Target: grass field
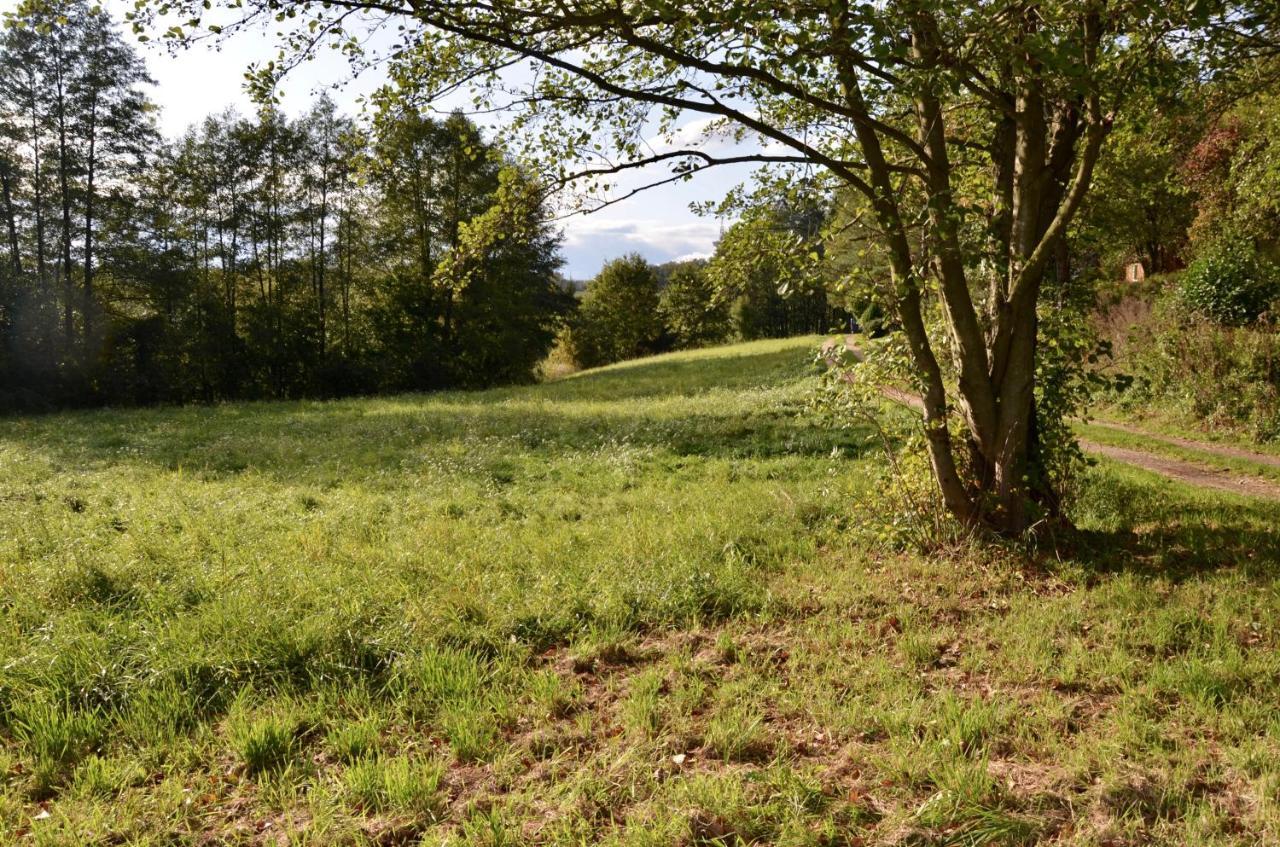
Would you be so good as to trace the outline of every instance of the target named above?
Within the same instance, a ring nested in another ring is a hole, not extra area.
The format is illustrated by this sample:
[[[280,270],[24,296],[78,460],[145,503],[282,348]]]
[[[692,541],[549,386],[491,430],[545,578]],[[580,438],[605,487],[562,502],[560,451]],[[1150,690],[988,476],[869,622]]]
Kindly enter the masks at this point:
[[[1093,469],[1075,513],[1079,534],[1031,555],[972,549],[931,557],[886,548],[859,517],[875,510],[882,459],[868,433],[822,426],[806,407],[813,393],[812,338],[746,344],[629,363],[530,388],[419,397],[74,414],[0,421],[0,844],[781,844],[1258,844],[1280,838],[1280,506],[1197,492],[1117,465]]]

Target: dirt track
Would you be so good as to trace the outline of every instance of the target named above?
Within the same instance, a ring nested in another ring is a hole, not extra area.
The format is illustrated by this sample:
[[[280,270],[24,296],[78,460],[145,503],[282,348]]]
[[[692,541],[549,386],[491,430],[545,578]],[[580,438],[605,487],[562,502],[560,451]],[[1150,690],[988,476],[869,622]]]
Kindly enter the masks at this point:
[[[1124,432],[1171,445],[1228,458],[1240,459],[1270,466],[1280,468],[1280,456],[1256,452],[1232,446],[1154,433],[1132,425],[1109,421],[1091,421],[1091,425]]]
[[[1258,497],[1280,501],[1280,485],[1263,478],[1247,474],[1227,472],[1198,463],[1154,454],[1139,450],[1108,445],[1081,439],[1081,447],[1087,452],[1141,468],[1192,486]],[[1202,449],[1200,442],[1180,439],[1181,445],[1195,449]],[[1239,451],[1250,457],[1247,451]]]

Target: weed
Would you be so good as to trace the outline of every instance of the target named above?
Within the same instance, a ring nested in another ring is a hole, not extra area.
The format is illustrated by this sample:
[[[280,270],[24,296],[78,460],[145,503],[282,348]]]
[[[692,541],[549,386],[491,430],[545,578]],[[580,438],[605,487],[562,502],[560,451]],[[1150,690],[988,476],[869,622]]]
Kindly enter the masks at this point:
[[[665,689],[665,681],[660,673],[653,671],[647,671],[632,679],[628,694],[623,706],[623,720],[626,726],[641,738],[651,738],[656,736],[663,727],[663,696]]]
[[[493,753],[498,737],[497,723],[492,707],[481,698],[452,702],[440,715],[440,725],[454,755],[459,761],[468,762],[486,759]]]
[[[708,723],[704,740],[707,748],[720,759],[731,762],[760,760],[766,758],[770,751],[763,716],[749,705],[735,704],[721,710]]]
[[[14,736],[31,754],[35,763],[33,793],[37,796],[44,796],[66,777],[72,768],[101,742],[107,724],[99,713],[72,709],[64,704],[37,700],[20,704],[15,709],[11,724]]]
[[[367,718],[356,722],[340,724],[329,729],[325,739],[326,746],[337,762],[350,763],[373,756],[379,750],[379,740],[383,727],[381,721]]]
[[[229,740],[248,774],[257,775],[283,770],[295,762],[301,748],[301,740],[308,727],[287,707],[256,710],[241,706],[230,717],[228,729]]]

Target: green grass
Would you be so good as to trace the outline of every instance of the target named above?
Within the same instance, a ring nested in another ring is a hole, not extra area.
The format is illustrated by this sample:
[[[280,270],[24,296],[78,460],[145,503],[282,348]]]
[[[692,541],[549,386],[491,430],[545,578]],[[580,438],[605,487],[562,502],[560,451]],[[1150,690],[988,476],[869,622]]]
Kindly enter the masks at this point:
[[[1250,435],[1246,427],[1239,422],[1223,421],[1206,421],[1185,413],[1157,407],[1132,406],[1115,403],[1110,403],[1095,411],[1101,419],[1128,423],[1154,433],[1211,443],[1229,447],[1236,447],[1258,453],[1280,457],[1280,443],[1273,441],[1260,441]]]
[[[1242,475],[1252,475],[1275,481],[1280,481],[1280,467],[1264,461],[1260,462],[1249,458],[1215,453],[1185,445],[1166,442],[1140,433],[1111,428],[1104,425],[1083,424],[1076,427],[1079,435],[1102,444],[1134,449],[1168,457],[1198,463],[1209,467]],[[1155,428],[1152,432],[1200,441],[1210,444],[1241,449],[1269,456],[1269,451],[1259,449],[1258,445],[1238,440],[1230,441],[1223,439],[1211,440],[1181,431],[1171,431],[1167,428]]]
[[[1280,839],[1280,573],[1279,506],[1196,492],[1104,462],[1087,479],[1075,516],[1081,531],[1032,553],[971,548],[941,558],[888,549],[857,519],[877,497],[881,458],[868,433],[822,426],[810,412],[813,338],[745,344],[628,363],[535,387],[472,394],[71,414],[0,422],[0,844],[785,844],[1256,844]]]

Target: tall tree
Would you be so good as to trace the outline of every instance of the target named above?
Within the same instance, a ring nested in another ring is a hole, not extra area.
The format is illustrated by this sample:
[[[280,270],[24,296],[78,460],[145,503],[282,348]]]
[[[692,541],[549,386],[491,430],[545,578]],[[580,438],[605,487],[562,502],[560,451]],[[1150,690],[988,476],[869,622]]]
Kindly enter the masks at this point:
[[[3,205],[2,209],[5,240],[5,244],[8,254],[7,267],[15,280],[22,275],[22,265],[17,226],[16,187],[19,174],[14,155],[8,150],[2,150],[0,154],[0,201]]]
[[[707,270],[707,275],[720,300],[732,303],[738,331],[744,338],[785,337],[803,333],[829,332],[835,322],[817,260],[822,247],[819,233],[824,212],[812,199],[800,204],[773,202],[747,209],[743,217],[722,235]]]
[[[345,194],[351,190],[356,148],[356,130],[352,121],[339,115],[334,101],[326,96],[317,100],[303,120],[302,128],[307,162],[303,180],[307,198],[306,216],[313,300],[316,308],[318,352],[321,359],[325,359],[328,343],[328,308],[331,295],[326,285],[332,246],[329,237],[335,210],[340,208]]]
[[[706,166],[746,160],[820,168],[832,182],[864,195],[891,261],[890,305],[914,359],[932,468],[946,506],[963,520],[1018,534],[1034,520],[1033,501],[1053,503],[1051,492],[1036,491],[1035,403],[1039,298],[1049,270],[1068,271],[1062,238],[1084,199],[1108,129],[1136,92],[1163,84],[1167,65],[1229,42],[1247,51],[1273,23],[1273,2],[1065,0],[990,3],[985,0],[892,0],[885,2],[710,3],[514,0],[475,3],[456,0],[244,0],[223,4],[239,15],[228,34],[268,16],[303,21],[285,46],[298,55],[317,48],[319,32],[357,54],[359,40],[346,30],[366,12],[376,21],[392,15],[404,23],[393,74],[426,98],[472,79],[495,107],[521,107],[515,130],[527,130],[569,178],[584,160],[588,176],[600,177],[649,164],[672,164],[674,181]],[[768,144],[761,152],[723,153],[691,148],[654,150],[643,145],[643,132],[666,128],[691,115],[710,119],[710,132],[732,131]],[[179,16],[176,38],[190,37],[203,19],[203,0],[153,0],[134,19],[143,28],[163,9]],[[976,198],[994,198],[981,239],[966,224],[979,210]],[[523,61],[537,70],[515,82],[502,70]],[[933,303],[940,309],[941,334],[929,331]],[[274,84],[275,64],[258,78],[264,91]]]
[[[70,84],[70,96],[81,147],[83,240],[82,253],[82,306],[85,343],[92,347],[96,342],[94,320],[97,307],[94,291],[95,253],[95,234],[103,181],[122,177],[131,166],[142,161],[158,136],[149,115],[151,106],[138,86],[151,83],[142,60],[120,37],[112,20],[101,8],[81,5],[74,10],[79,22],[78,64]]]
[[[0,106],[5,114],[4,128],[14,144],[12,167],[15,174],[9,182],[16,198],[20,194],[17,173],[25,172],[27,220],[25,226],[15,221],[13,229],[26,229],[20,244],[33,254],[34,285],[20,295],[25,304],[26,365],[48,371],[53,367],[53,328],[49,321],[53,300],[46,260],[47,169],[44,165],[46,114],[44,74],[38,34],[33,27],[8,25],[0,44]],[[20,255],[13,262],[20,267],[23,263]]]
[[[573,322],[569,340],[570,349],[576,361],[584,367],[592,367],[655,352],[664,328],[660,317],[658,283],[654,268],[639,254],[632,254],[607,262],[599,274],[589,282]]]
[[[11,136],[18,140],[22,167],[28,171],[29,211],[34,220],[30,238],[38,289],[48,297],[47,234],[52,210],[62,343],[60,352],[65,361],[76,355],[87,362],[96,351],[94,280],[95,224],[101,210],[103,187],[119,177],[126,162],[141,157],[154,133],[146,114],[148,105],[138,86],[148,83],[140,57],[121,37],[106,12],[84,0],[60,0],[56,2],[23,4],[7,21],[0,56],[5,70],[0,77],[0,99]],[[77,340],[86,342],[77,352]]]
[[[659,309],[666,327],[680,347],[695,347],[722,341],[730,334],[731,322],[728,299],[720,297],[709,279],[705,262],[700,260],[680,262],[670,271],[660,296]]]
[[[458,226],[456,243],[434,271],[435,284],[449,291],[451,330],[446,348],[456,383],[474,386],[530,381],[539,362],[546,356],[573,302],[572,294],[562,288],[556,273],[561,264],[558,250],[560,238],[548,221],[542,188],[516,167],[503,167],[488,209]]]

